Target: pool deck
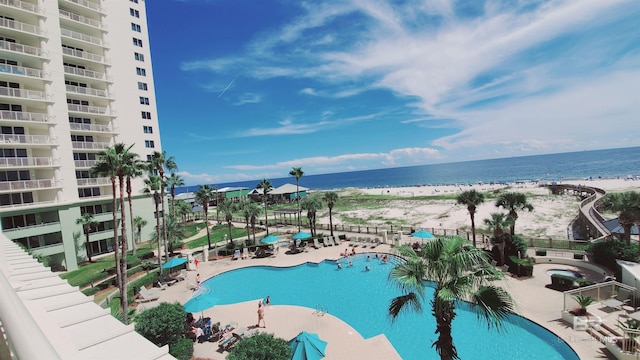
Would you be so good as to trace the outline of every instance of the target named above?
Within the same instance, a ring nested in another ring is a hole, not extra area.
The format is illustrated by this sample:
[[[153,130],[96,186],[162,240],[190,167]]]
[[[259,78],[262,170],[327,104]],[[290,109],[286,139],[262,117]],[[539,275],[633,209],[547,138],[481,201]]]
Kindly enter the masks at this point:
[[[318,334],[320,338],[328,342],[325,359],[379,359],[392,360],[401,358],[383,334],[366,340],[356,331],[347,324],[330,314],[318,314],[316,310],[297,306],[280,305],[275,303],[267,307],[265,313],[266,327],[255,330],[257,321],[257,305],[259,299],[231,305],[216,306],[204,311],[204,315],[223,325],[234,322],[248,331],[265,331],[285,339],[291,339],[301,331],[306,331]],[[512,295],[517,305],[517,313],[547,328],[564,340],[575,350],[581,359],[615,359],[604,346],[585,332],[577,332],[560,320],[563,303],[563,293],[545,288],[550,282],[550,276],[545,272],[550,269],[576,269],[572,266],[555,264],[536,264],[534,268],[534,277],[522,280],[509,277],[502,281],[501,285]],[[188,284],[194,284],[197,272],[203,280],[224,272],[242,267],[264,265],[283,267],[293,266],[308,262],[320,262],[326,259],[338,259],[348,246],[347,242],[339,246],[311,249],[306,252],[293,255],[285,254],[282,250],[273,257],[258,259],[234,260],[228,258],[207,262],[200,262],[197,271],[189,271],[187,280],[178,283],[161,292],[160,300],[138,305],[139,311],[155,306],[162,302],[178,302],[184,304],[192,295],[192,290],[188,290]],[[224,359],[228,353],[219,351],[217,342],[194,343],[194,359]],[[357,252],[391,252],[391,246],[382,243],[375,249],[356,248]],[[236,286],[251,286],[252,279],[247,279],[247,283]],[[425,339],[425,348],[431,348],[431,343]],[[588,270],[579,270],[589,276]],[[593,274],[594,278],[600,275]]]

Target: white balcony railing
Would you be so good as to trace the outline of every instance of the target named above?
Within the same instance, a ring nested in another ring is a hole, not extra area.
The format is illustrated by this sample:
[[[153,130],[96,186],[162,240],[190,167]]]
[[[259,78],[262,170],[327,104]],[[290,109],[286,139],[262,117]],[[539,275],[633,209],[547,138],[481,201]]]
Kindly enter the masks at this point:
[[[89,178],[77,179],[77,186],[93,186],[110,185],[111,183],[110,178],[104,177],[100,177],[102,178]]]
[[[103,25],[100,21],[93,19],[77,14],[70,12],[66,10],[60,9],[59,11],[60,17],[64,18],[100,29],[103,29]]]
[[[0,168],[15,167],[27,167],[48,166],[53,166],[53,161],[51,157],[17,157],[15,158],[0,158]]]
[[[105,73],[93,71],[91,70],[82,69],[69,66],[64,66],[64,71],[66,74],[70,74],[87,77],[96,79],[101,80],[105,80]]]
[[[104,149],[109,146],[109,143],[103,142],[87,142],[73,141],[71,146],[75,149]]]
[[[68,92],[93,96],[100,97],[107,97],[107,93],[106,90],[96,89],[71,85],[66,85],[66,91]]]
[[[44,122],[48,122],[48,115],[43,113],[22,112],[12,111],[0,111],[0,120],[16,120],[21,121]]]
[[[13,181],[6,181],[0,182],[0,191],[9,191],[30,190],[45,189],[54,187],[54,181],[51,179],[43,179],[39,180],[35,180]]]
[[[42,56],[42,52],[40,48],[35,47],[26,45],[18,44],[17,43],[0,40],[0,49],[12,51],[24,54],[38,56]]]
[[[38,69],[12,65],[0,64],[0,73],[9,73],[19,75],[23,75],[27,76],[40,78],[44,78],[44,72]]]
[[[35,5],[24,1],[16,0],[0,0],[0,5],[4,5],[7,6],[12,7],[26,11],[31,12],[36,14],[41,12],[41,9]]]
[[[96,160],[76,160],[74,161],[76,169],[77,168],[90,168],[98,161]]]
[[[70,129],[73,130],[82,130],[86,131],[103,132],[111,132],[110,127],[106,125],[92,124],[74,123],[70,123]]]
[[[100,46],[102,46],[106,45],[102,39],[92,36],[75,31],[74,31],[67,29],[61,28],[61,32],[62,36],[86,42]]]
[[[18,135],[4,134],[0,134],[0,143],[11,143],[22,144],[43,145],[56,144],[56,138],[45,135]]]
[[[42,91],[19,89],[21,88],[16,88],[0,87],[0,96],[4,96],[34,100],[46,100],[47,98],[46,94]]]
[[[8,28],[36,35],[43,35],[44,33],[37,26],[30,24],[4,18],[0,18],[0,27]]]
[[[68,110],[72,112],[88,113],[95,114],[104,115],[108,113],[108,108],[106,107],[91,106],[72,104],[67,104],[68,106]]]
[[[105,63],[106,62],[104,56],[99,55],[84,51],[81,51],[64,47],[62,49],[63,54],[92,61],[101,63]]]
[[[102,11],[102,9],[99,5],[99,4],[85,0],[65,0],[67,1],[78,5],[95,11]]]

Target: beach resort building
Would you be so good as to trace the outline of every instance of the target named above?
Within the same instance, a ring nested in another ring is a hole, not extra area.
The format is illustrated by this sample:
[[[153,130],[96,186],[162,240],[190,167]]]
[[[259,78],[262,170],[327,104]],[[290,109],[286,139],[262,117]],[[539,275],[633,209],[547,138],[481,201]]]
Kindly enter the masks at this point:
[[[111,203],[112,192],[110,178],[91,178],[89,171],[96,161],[98,152],[118,142],[133,146],[131,151],[138,154],[141,160],[148,160],[154,151],[161,151],[150,48],[144,0],[117,1],[95,0],[0,0],[0,190],[1,231],[5,236],[40,255],[47,256],[51,266],[73,270],[85,258],[83,228],[75,222],[84,212],[92,213],[98,225],[90,235],[90,244],[93,255],[112,251],[113,226]],[[154,223],[154,205],[150,198],[141,194],[143,179],[133,180],[134,215],[143,217],[149,223]],[[148,238],[153,226],[143,228],[142,239]]]

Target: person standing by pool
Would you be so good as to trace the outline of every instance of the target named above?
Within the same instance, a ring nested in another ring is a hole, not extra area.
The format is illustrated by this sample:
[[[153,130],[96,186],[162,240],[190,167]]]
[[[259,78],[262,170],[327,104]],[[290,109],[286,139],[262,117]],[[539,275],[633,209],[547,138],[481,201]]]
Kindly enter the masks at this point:
[[[265,305],[268,306],[270,305],[270,296],[267,296],[265,300]]]
[[[261,321],[263,323],[263,327],[266,328],[266,323],[264,317],[264,308],[262,304],[262,302],[261,300],[258,304],[258,312],[257,310],[258,318],[258,322],[257,327],[261,327],[260,326]]]

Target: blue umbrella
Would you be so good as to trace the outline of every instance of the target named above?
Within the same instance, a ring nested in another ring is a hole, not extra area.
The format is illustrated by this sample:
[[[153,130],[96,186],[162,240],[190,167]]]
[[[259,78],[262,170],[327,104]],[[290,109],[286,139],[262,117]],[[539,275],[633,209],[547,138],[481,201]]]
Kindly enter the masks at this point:
[[[301,231],[292,236],[292,238],[298,240],[302,240],[307,239],[312,237],[311,234]]]
[[[171,268],[179,266],[187,262],[187,258],[181,257],[175,257],[164,263],[161,267],[163,269],[171,269]]]
[[[272,235],[270,235],[260,240],[261,243],[267,244],[271,244],[276,242],[280,240],[280,238],[276,236]]]
[[[435,237],[433,234],[424,230],[420,230],[415,232],[410,236],[423,239],[430,239]]]
[[[320,339],[317,334],[309,333],[303,331],[288,343],[293,351],[292,360],[318,360],[325,357],[325,351],[327,344],[327,342]]]
[[[219,299],[208,294],[201,294],[192,298],[185,303],[184,306],[186,312],[200,312],[208,309],[216,305],[219,301]]]

